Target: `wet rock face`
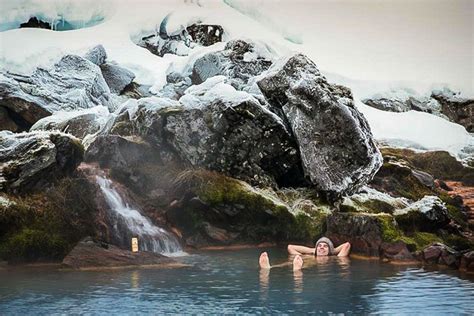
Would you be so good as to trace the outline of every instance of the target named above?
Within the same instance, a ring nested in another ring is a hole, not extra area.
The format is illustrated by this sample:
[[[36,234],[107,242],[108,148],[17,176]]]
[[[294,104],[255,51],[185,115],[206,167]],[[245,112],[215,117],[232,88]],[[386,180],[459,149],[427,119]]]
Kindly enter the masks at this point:
[[[277,121],[271,113],[264,111],[255,99],[235,101],[230,105],[218,100],[211,103],[200,109],[187,109],[167,114],[165,129],[168,143],[176,150],[182,159],[195,166],[203,167],[230,175],[253,183],[270,185],[295,183],[302,180],[302,174],[299,164],[299,158],[296,145],[284,125]]]
[[[450,267],[457,268],[460,266],[461,258],[461,254],[441,243],[435,243],[425,248],[422,252],[422,259],[425,263],[430,264],[436,264],[445,265]]]
[[[209,53],[196,60],[194,64],[191,78],[193,84],[200,84],[210,78],[219,75],[223,75],[230,79],[234,79],[234,86],[238,89],[247,84],[250,78],[260,74],[269,68],[272,62],[264,56],[257,52],[253,43],[249,43],[241,40],[234,40],[227,43],[223,51]]]
[[[83,157],[83,148],[79,141],[67,135],[59,133],[37,132],[18,134],[4,131],[0,133],[0,161],[1,171],[0,186],[2,191],[14,193],[25,192],[39,188],[43,188],[57,179],[72,173],[80,163]]]
[[[330,85],[319,72],[315,64],[304,55],[298,54],[276,62],[268,72],[266,76],[257,83],[260,89],[271,104],[282,109],[285,117],[298,143],[305,174],[317,188],[325,192],[329,198],[336,198],[343,194],[353,192],[370,180],[382,164],[382,157],[373,140],[369,125],[361,113],[354,107],[350,91],[346,88],[336,85]]]
[[[30,77],[6,73],[0,74],[0,106],[6,107],[31,125],[40,119],[50,115],[54,112],[60,110],[65,111],[90,108],[99,105],[110,105],[110,91],[98,67],[86,59],[73,55],[66,55],[50,70],[39,68]]]
[[[112,245],[93,241],[92,238],[88,237],[79,242],[75,248],[65,257],[62,263],[65,267],[76,269],[110,268],[117,267],[150,265],[165,266],[171,266],[175,261],[157,253],[142,251],[134,253],[128,250],[124,250]]]
[[[133,139],[129,139],[116,135],[105,135],[101,136],[98,136],[88,148],[86,153],[85,160],[89,162],[99,162],[102,168],[121,168],[126,169],[130,167],[135,166],[146,161],[153,161],[153,151],[150,147],[150,145],[137,138]]]
[[[379,248],[383,241],[383,233],[378,218],[375,216],[364,214],[342,213],[335,213],[327,217],[327,235],[334,243],[339,244],[348,241],[351,243],[351,250],[352,252],[365,255],[379,257]]]
[[[437,100],[441,105],[442,109],[442,113],[448,117],[452,121],[464,126],[469,133],[474,132],[474,99],[470,99],[461,97],[448,89],[446,89],[439,91],[433,91],[431,97]]]

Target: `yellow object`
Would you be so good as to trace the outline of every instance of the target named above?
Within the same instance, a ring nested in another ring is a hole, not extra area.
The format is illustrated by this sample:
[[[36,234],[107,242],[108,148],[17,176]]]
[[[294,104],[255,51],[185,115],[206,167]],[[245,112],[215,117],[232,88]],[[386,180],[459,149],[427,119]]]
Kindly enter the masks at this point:
[[[138,238],[132,238],[132,252],[138,252],[139,248],[138,247]]]

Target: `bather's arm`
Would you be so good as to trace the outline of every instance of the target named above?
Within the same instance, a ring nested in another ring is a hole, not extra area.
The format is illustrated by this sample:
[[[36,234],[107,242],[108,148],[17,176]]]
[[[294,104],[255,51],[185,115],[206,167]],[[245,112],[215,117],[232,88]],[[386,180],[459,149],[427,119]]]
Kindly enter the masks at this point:
[[[289,254],[292,255],[298,255],[311,254],[315,254],[315,248],[306,247],[306,246],[297,245],[293,245],[289,244],[287,248]]]
[[[347,257],[349,254],[351,248],[351,244],[349,242],[345,242],[347,243],[344,243],[334,249],[334,254],[335,254],[339,257]]]

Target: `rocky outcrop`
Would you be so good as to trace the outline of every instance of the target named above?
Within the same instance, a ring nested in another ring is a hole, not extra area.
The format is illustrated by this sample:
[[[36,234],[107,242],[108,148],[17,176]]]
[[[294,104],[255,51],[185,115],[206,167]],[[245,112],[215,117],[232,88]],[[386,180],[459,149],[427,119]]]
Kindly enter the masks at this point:
[[[65,134],[54,132],[35,132],[18,134],[14,134],[10,132],[4,131],[0,133],[0,158],[1,168],[0,187],[2,191],[16,193],[29,191],[39,188],[44,188],[45,185],[50,184],[59,178],[72,173],[83,158],[83,148],[79,140]]]
[[[199,24],[194,24],[187,27],[186,30],[191,37],[194,42],[203,46],[209,46],[222,41],[222,37],[224,33],[223,27],[219,25]]]
[[[105,63],[107,58],[107,54],[104,47],[101,45],[97,45],[89,50],[84,56],[84,58],[90,61],[95,64],[95,65],[100,66]]]
[[[344,194],[351,193],[369,181],[382,164],[382,157],[374,142],[368,123],[361,113],[354,106],[350,90],[341,86],[329,84],[320,73],[315,64],[304,55],[298,54],[285,59],[278,61],[257,84],[267,99],[273,106],[281,108],[288,123],[298,143],[305,174],[318,189],[325,192],[331,198],[336,198]]]
[[[102,168],[121,168],[126,169],[141,163],[154,160],[155,152],[148,143],[145,142],[138,137],[123,137],[116,135],[99,135],[91,144],[88,148],[85,157],[85,161],[90,162],[99,162]]]
[[[62,263],[64,267],[69,268],[82,270],[99,269],[109,268],[146,266],[167,267],[180,266],[175,261],[160,254],[145,251],[133,252],[128,250],[124,250],[109,244],[95,242],[89,237],[80,241],[64,259]]]
[[[66,111],[90,108],[99,105],[111,105],[110,91],[101,73],[100,68],[84,58],[73,55],[66,55],[50,70],[39,68],[30,76],[25,76],[8,73],[0,74],[0,107],[5,107],[17,115],[30,126],[40,119],[60,110]]]
[[[428,231],[426,232],[434,231],[445,226],[449,223],[450,219],[447,209],[443,201],[442,202],[438,196],[424,196],[422,199],[403,209],[395,210],[394,215],[398,224],[404,227],[404,230],[409,231]]]
[[[461,257],[460,270],[462,271],[471,272],[469,273],[474,273],[474,251],[470,251],[468,252],[463,254],[462,259]]]
[[[395,112],[404,112],[412,110],[433,114],[447,119],[464,126],[468,132],[474,132],[474,99],[465,98],[447,88],[439,90],[433,90],[430,95],[418,95],[416,92],[403,89],[382,93],[363,99],[362,102],[369,106],[376,108],[380,110]]]
[[[362,99],[362,102],[369,106],[373,107],[380,110],[392,112],[404,112],[412,110],[433,114],[444,117],[441,111],[441,105],[437,100],[426,96],[420,96],[413,92],[409,92],[402,90],[398,91],[381,94],[377,94],[368,98]]]
[[[240,89],[247,84],[250,78],[260,74],[269,68],[272,63],[268,51],[265,55],[265,50],[262,46],[257,48],[256,43],[252,43],[241,40],[228,41],[223,51],[213,52],[207,54],[201,57],[194,62],[191,78],[193,84],[201,84],[209,78],[220,75],[225,76],[231,80],[232,84],[235,88]]]
[[[437,100],[441,105],[441,109],[442,113],[448,117],[452,121],[464,126],[468,132],[473,133],[474,131],[474,99],[470,99],[462,97],[458,94],[448,89],[444,89],[442,90],[436,90],[432,92],[431,97]]]
[[[161,22],[159,34],[154,34],[143,37],[138,41],[137,45],[146,48],[152,53],[161,57],[162,57],[166,54],[173,54],[181,56],[185,56],[189,54],[192,49],[200,45],[205,46],[209,46],[222,41],[222,36],[224,32],[223,28],[219,25],[197,24],[193,24],[185,28],[177,30],[170,34],[166,31],[166,26],[169,15]]]

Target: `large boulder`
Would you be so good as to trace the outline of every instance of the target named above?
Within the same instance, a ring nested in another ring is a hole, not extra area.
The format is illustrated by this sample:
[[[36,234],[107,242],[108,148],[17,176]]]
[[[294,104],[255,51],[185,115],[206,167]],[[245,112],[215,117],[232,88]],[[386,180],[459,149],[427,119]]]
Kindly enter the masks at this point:
[[[46,131],[51,131],[55,130],[70,134],[81,139],[87,135],[96,133],[105,125],[110,114],[107,108],[100,106],[95,108],[66,112],[58,112],[50,116],[44,118],[38,121],[31,127],[30,131],[37,131],[41,130]]]
[[[72,173],[81,161],[83,157],[83,148],[79,140],[71,136],[57,132],[36,132],[17,134],[3,130],[0,134],[0,190],[13,193],[24,192],[36,189],[41,188],[59,178]]]
[[[232,85],[239,89],[245,86],[248,82],[250,78],[260,74],[269,68],[272,63],[271,55],[264,47],[260,47],[257,43],[252,43],[241,40],[228,41],[223,51],[213,52],[207,54],[196,60],[193,67],[191,79],[193,84],[201,84],[209,78],[220,75],[223,75],[232,80]]]
[[[180,100],[184,108],[168,113],[165,128],[168,143],[172,145],[181,157],[193,165],[215,170],[257,184],[268,184],[266,185],[301,183],[303,179],[297,147],[291,134],[282,120],[251,95],[241,91],[237,91],[224,81],[224,76],[211,78],[201,85],[189,88],[187,92]]]
[[[128,110],[122,109],[110,132],[124,136],[138,135],[161,152],[162,160],[167,160],[166,156],[179,159],[185,164],[221,172],[254,184],[264,184],[269,186],[300,184],[304,182],[297,147],[289,131],[282,120],[247,92],[238,91],[226,82],[227,78],[220,76],[208,79],[205,83],[189,88],[179,102],[163,98],[148,98],[137,101],[135,107],[131,104]]]
[[[40,119],[60,110],[66,111],[90,108],[99,105],[111,105],[110,92],[99,67],[86,59],[75,55],[66,55],[51,69],[38,68],[31,76],[25,76],[8,73],[0,74],[0,107],[5,107],[19,116],[27,124],[32,125]]]
[[[442,113],[448,117],[452,121],[464,126],[469,133],[474,132],[474,99],[465,98],[456,93],[455,93],[448,89],[441,90],[434,90],[431,95],[431,97],[437,100],[441,105],[441,109]]]
[[[382,164],[382,157],[374,142],[369,126],[365,118],[354,106],[350,89],[337,85],[329,84],[319,71],[314,63],[302,54],[296,54],[276,62],[264,77],[257,84],[269,102],[276,107],[281,108],[287,120],[298,143],[305,174],[318,189],[324,191],[330,199],[337,198],[344,194],[351,193],[371,180]]]

